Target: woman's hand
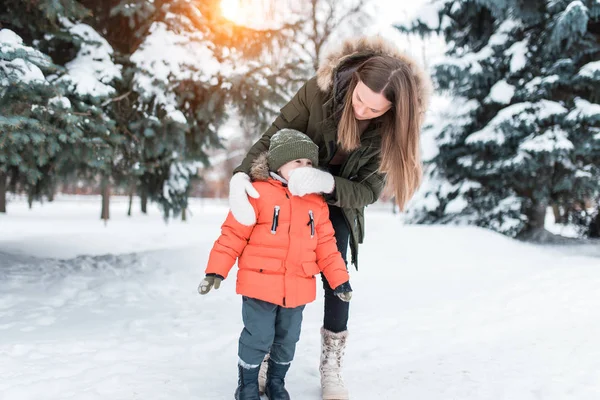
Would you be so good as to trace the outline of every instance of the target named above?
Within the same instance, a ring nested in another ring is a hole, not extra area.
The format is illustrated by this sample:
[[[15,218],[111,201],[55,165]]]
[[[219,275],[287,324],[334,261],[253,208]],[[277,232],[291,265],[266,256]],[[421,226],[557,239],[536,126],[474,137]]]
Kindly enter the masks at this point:
[[[299,196],[303,196],[310,193],[332,193],[335,186],[335,181],[333,177],[330,173],[311,167],[302,167],[291,171],[288,183],[288,188],[293,195]]]
[[[248,196],[255,198],[259,198],[259,192],[254,188],[248,175],[242,172],[239,172],[234,174],[230,181],[229,194],[229,203],[232,214],[237,221],[243,225],[250,226],[256,224],[256,218],[255,211],[250,202]]]

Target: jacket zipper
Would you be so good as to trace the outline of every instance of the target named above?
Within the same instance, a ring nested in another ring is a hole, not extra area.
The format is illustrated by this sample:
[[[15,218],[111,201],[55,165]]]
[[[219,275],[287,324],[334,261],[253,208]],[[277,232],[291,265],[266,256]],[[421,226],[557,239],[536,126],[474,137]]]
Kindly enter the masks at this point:
[[[288,190],[290,189],[286,189],[286,197],[288,200],[289,207],[290,211],[290,216],[293,212],[292,207],[292,202],[290,196],[288,196]],[[285,284],[286,280],[286,276],[284,275],[284,294],[283,301],[282,303],[285,308],[286,305],[286,286]],[[290,236],[291,228],[291,220],[290,218],[290,222],[288,225],[288,237]],[[286,274],[287,272],[287,263],[288,262],[284,261],[284,274]],[[285,260],[287,260],[289,253],[289,244],[286,253]]]
[[[278,224],[278,220],[280,208],[280,206],[276,205],[274,209],[273,215],[273,219],[271,231],[272,234],[275,234]]]
[[[310,225],[311,231],[311,240],[314,236],[315,232],[314,215],[312,210],[309,210],[309,221],[307,225]]]

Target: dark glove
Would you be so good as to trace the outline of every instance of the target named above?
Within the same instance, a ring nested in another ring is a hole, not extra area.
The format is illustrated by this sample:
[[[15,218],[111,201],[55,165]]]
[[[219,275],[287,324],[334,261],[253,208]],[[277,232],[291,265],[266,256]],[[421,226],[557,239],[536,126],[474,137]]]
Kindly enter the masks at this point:
[[[211,274],[207,274],[200,284],[198,288],[198,292],[202,295],[209,293],[213,285],[215,289],[219,289],[221,283],[224,279],[223,277],[217,274]]]
[[[334,294],[343,301],[345,302],[349,302],[351,300],[352,296],[352,289],[350,285],[349,281],[347,281],[334,289]]]

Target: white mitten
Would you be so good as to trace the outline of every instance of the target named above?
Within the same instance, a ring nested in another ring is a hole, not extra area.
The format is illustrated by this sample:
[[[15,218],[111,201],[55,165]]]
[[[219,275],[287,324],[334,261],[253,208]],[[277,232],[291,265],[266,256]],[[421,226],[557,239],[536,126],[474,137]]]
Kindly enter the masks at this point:
[[[255,198],[259,197],[258,191],[254,188],[248,175],[242,172],[235,173],[230,181],[229,192],[229,203],[232,214],[238,222],[244,225],[250,226],[256,224],[256,217],[254,209],[249,201],[248,196]]]
[[[290,172],[288,187],[292,194],[298,196],[303,196],[310,193],[332,193],[335,185],[334,177],[330,173],[311,167],[300,167]]]

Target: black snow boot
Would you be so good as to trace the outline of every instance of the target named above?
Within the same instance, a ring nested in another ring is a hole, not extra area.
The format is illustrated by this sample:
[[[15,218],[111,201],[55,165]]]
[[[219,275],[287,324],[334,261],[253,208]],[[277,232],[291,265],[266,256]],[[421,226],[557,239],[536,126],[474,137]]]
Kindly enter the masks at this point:
[[[290,400],[290,396],[285,387],[285,376],[291,364],[279,364],[270,359],[269,358],[265,393],[269,400]]]
[[[258,381],[259,367],[247,369],[238,364],[238,371],[239,375],[238,382],[238,386],[235,392],[235,400],[260,400],[260,396],[258,386]]]

